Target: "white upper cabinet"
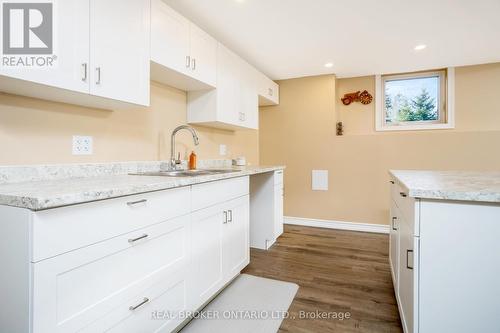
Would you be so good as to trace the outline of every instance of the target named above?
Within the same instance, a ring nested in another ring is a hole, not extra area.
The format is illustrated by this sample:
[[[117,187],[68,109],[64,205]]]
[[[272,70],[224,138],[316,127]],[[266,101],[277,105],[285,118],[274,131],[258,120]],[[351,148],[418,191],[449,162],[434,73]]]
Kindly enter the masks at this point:
[[[259,104],[260,106],[279,105],[279,85],[260,72],[258,72],[256,81],[258,86]]]
[[[244,128],[253,129],[258,129],[258,103],[257,88],[253,79],[253,75],[252,67],[237,55],[219,42],[217,50],[217,89],[209,91],[197,91],[188,93],[188,123],[220,128],[227,129],[240,129]]]
[[[190,66],[190,60],[189,56],[190,50],[190,22],[160,0],[152,0],[151,7],[151,61],[171,69],[180,73],[187,73]]]
[[[54,16],[58,18],[57,26],[54,30],[54,37],[58,44],[54,49],[54,53],[57,57],[56,66],[44,68],[36,69],[32,67],[14,67],[0,66],[0,75],[12,78],[31,81],[37,83],[55,87],[62,88],[85,93],[89,92],[88,76],[89,54],[89,0],[66,0],[58,2],[55,8]],[[1,82],[3,92],[5,87],[3,83],[4,80],[2,77]]]
[[[216,84],[216,71],[217,63],[216,59],[217,45],[216,40],[160,0],[152,0],[152,9],[151,13],[152,21],[151,56],[151,76],[152,80],[167,84],[188,91],[194,90],[213,89]]]
[[[125,1],[117,0],[91,0],[90,31],[91,48],[90,92],[94,95],[141,105],[149,105],[149,62],[150,54],[149,50],[150,40],[150,2],[146,0],[129,0]]]
[[[89,0],[67,0],[58,2],[54,9],[54,66],[41,68],[0,66],[0,91],[21,95],[68,103],[101,108],[128,107],[132,104],[141,105],[149,105],[150,19],[150,0],[133,0],[127,1],[111,0],[107,1]]]
[[[206,83],[211,86],[215,87],[216,85],[217,50],[217,41],[212,37],[195,25],[190,23],[190,46],[191,76],[200,81]]]
[[[257,87],[252,79],[252,73],[256,70],[239,57],[240,79],[239,78],[240,85],[240,89],[238,97],[241,99],[241,107],[238,115],[239,125],[251,129],[258,129],[259,125],[259,104],[257,92]]]

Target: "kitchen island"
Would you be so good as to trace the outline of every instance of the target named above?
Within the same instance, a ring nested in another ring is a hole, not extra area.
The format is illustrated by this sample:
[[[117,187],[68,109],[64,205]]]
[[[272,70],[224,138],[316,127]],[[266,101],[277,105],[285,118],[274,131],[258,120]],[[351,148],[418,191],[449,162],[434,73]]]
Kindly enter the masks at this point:
[[[500,172],[473,172],[390,170],[391,199],[390,218],[390,263],[394,287],[404,331],[408,333],[459,332],[500,332],[500,287],[498,280],[500,273],[500,188]]]

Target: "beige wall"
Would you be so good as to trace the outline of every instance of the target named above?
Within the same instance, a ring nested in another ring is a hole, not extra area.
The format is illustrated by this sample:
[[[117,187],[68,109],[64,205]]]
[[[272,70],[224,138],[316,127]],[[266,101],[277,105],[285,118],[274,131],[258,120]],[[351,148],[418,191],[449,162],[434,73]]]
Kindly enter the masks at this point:
[[[151,83],[151,107],[132,110],[105,111],[34,99],[0,93],[0,165],[45,163],[97,162],[168,159],[170,152],[170,134],[173,128],[186,122],[186,93],[157,83]],[[228,149],[227,158],[244,154],[251,163],[257,164],[259,159],[258,146],[258,131],[239,131],[235,132],[197,127],[200,137],[200,145],[195,149],[199,159],[222,158],[219,154],[219,144],[226,144]],[[90,156],[72,156],[71,151],[72,135],[93,135],[94,143],[94,154]],[[190,152],[194,145],[188,132],[178,134],[177,149],[183,152]]]
[[[371,223],[387,224],[389,201],[387,169],[500,170],[500,156],[498,148],[500,144],[500,106],[495,97],[500,88],[500,63],[487,65],[456,68],[456,130],[421,131],[382,133],[374,131],[374,104],[363,106],[357,103],[348,107],[342,106],[340,96],[347,92],[366,89],[374,94],[374,77],[367,77],[335,80],[335,76],[323,76],[280,81],[280,106],[262,108],[260,115],[260,159],[262,164],[286,164],[285,189],[285,215],[301,217]],[[329,192],[311,191],[311,169],[329,169]],[[345,136],[335,136],[335,123],[340,120],[344,122]]]

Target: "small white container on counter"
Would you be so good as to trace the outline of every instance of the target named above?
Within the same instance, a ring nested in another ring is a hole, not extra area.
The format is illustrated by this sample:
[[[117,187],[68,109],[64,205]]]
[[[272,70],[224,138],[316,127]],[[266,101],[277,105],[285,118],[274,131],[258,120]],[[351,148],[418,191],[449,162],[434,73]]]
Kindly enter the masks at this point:
[[[246,158],[244,157],[238,157],[232,160],[232,164],[235,166],[245,166],[246,164]]]

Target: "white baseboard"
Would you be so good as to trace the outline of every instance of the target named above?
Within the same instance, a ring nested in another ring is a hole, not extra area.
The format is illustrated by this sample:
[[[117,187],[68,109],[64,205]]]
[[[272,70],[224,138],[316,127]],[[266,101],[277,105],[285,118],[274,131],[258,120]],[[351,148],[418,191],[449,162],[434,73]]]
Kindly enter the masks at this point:
[[[378,233],[389,234],[390,230],[389,225],[385,225],[364,223],[346,222],[342,221],[326,220],[312,219],[296,217],[292,217],[284,216],[284,222],[285,224],[306,226],[324,228],[345,230],[365,232]]]

